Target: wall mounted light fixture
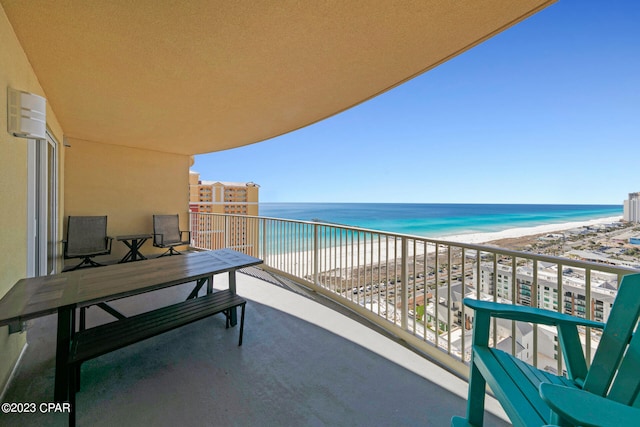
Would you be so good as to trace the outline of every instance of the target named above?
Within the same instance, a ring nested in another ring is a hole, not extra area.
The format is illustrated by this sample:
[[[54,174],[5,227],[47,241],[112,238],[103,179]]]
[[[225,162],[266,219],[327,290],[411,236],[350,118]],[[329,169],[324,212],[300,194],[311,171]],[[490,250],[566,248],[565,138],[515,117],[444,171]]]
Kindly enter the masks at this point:
[[[38,95],[14,89],[9,87],[7,96],[8,102],[8,132],[14,136],[18,137],[34,139],[46,139],[46,99]]]

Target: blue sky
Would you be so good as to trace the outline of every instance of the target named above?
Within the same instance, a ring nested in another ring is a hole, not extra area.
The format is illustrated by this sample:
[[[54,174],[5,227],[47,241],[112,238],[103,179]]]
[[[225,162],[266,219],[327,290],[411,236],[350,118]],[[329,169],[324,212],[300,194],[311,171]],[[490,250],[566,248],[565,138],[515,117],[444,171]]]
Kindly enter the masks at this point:
[[[289,134],[241,148],[197,156],[192,169],[201,173],[201,180],[252,181],[260,184],[260,202],[504,203],[595,204],[621,204],[630,192],[640,191],[640,17],[640,2],[633,0],[562,0],[536,15],[442,65],[390,91],[338,115]]]

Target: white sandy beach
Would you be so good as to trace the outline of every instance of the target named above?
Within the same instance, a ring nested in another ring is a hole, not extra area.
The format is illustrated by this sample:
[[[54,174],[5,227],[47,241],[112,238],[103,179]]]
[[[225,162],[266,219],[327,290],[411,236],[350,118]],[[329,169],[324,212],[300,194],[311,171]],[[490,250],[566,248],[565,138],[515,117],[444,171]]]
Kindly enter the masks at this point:
[[[395,259],[399,254],[395,239],[379,239],[375,240],[363,241],[355,244],[332,247],[320,246],[318,255],[319,271],[326,272],[336,269],[345,271],[351,267],[357,265],[361,266]],[[617,216],[597,219],[544,225],[529,227],[512,228],[497,232],[477,233],[445,236],[436,238],[425,237],[424,239],[430,241],[436,240],[444,242],[475,244],[482,244],[497,240],[529,236],[575,229],[580,227],[614,223],[621,220],[622,216]],[[293,253],[272,253],[267,256],[269,263],[274,267],[303,276],[311,274],[314,258],[312,251],[297,251]],[[421,244],[415,246],[411,243],[407,248],[409,252],[408,256],[416,256],[434,252],[434,246]]]
[[[546,233],[550,233],[588,226],[593,226],[603,224],[608,224],[616,222],[622,219],[621,215],[620,216],[609,217],[583,221],[571,222],[552,224],[548,224],[530,227],[512,228],[497,232],[477,233],[471,234],[451,235],[438,238],[440,240],[462,243],[476,244],[477,243],[484,243],[496,240],[521,237]]]

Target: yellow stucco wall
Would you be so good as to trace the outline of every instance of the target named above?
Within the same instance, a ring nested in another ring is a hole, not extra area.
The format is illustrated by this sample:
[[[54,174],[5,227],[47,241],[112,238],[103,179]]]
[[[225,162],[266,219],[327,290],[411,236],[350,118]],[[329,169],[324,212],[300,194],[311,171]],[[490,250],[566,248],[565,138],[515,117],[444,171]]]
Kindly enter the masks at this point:
[[[152,214],[180,214],[181,230],[188,230],[189,176],[190,156],[158,152],[120,146],[85,141],[69,138],[70,147],[66,148],[65,169],[65,222],[68,215],[108,215],[108,234],[114,238],[119,235],[146,233],[152,233]],[[121,258],[126,252],[125,244],[114,239],[112,254],[101,258]],[[153,247],[149,239],[141,249],[142,254],[159,253],[163,251]]]
[[[12,29],[3,10],[0,5],[0,238],[0,298],[19,280],[26,275],[27,261],[27,139],[17,138],[7,132],[7,87],[39,94],[46,97],[30,64]],[[26,341],[25,333],[8,335],[8,327],[0,327],[0,392],[2,391]],[[56,138],[62,141],[62,131],[49,104],[47,104],[47,124]],[[64,164],[64,153],[60,154],[61,163]]]
[[[180,214],[182,229],[188,230],[189,168],[193,161],[191,156],[171,154],[78,140],[69,138],[70,147],[63,147],[63,131],[50,106],[56,102],[47,102],[47,126],[58,142],[59,174],[59,213],[58,241],[62,240],[66,231],[66,215],[108,215],[108,233],[113,236],[152,231],[152,214]],[[27,139],[13,137],[7,131],[7,86],[46,96],[3,10],[0,5],[0,254],[0,298],[19,280],[27,275]],[[26,342],[26,334],[8,334],[8,327],[0,327],[0,394],[4,388]],[[121,258],[127,250],[123,243],[114,240],[112,258]],[[146,255],[161,252],[148,242],[142,250]]]

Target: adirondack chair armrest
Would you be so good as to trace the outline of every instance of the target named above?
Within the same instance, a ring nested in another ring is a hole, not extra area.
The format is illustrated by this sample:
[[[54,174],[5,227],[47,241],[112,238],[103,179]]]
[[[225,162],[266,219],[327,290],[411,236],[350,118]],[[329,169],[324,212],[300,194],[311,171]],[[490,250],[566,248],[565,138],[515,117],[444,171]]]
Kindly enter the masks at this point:
[[[547,383],[542,383],[539,389],[542,398],[558,415],[576,425],[587,427],[592,426],[613,427],[637,425],[640,418],[640,409],[625,405],[583,390]]]
[[[578,326],[585,326],[603,329],[604,323],[584,319],[544,309],[485,301],[468,298],[464,298],[464,303],[467,307],[471,308],[477,312],[488,312],[490,316],[518,321],[555,326],[562,324]]]

